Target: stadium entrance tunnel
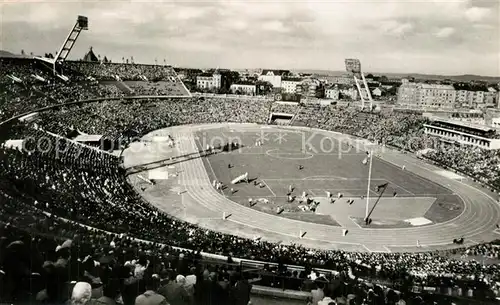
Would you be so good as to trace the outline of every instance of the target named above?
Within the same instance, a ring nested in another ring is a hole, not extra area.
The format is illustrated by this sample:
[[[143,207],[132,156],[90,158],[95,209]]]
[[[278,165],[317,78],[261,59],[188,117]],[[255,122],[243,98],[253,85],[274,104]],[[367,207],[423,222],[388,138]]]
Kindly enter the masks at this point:
[[[269,121],[269,124],[286,125],[292,120],[293,116],[293,114],[279,113],[271,113]]]

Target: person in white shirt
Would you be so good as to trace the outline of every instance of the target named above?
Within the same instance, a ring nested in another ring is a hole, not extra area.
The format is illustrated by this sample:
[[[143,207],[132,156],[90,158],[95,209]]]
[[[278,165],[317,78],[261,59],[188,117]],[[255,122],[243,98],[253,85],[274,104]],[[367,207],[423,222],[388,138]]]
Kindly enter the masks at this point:
[[[328,290],[324,291],[324,298],[316,304],[321,305],[330,305],[331,303],[336,304],[335,299],[334,301],[331,297],[331,293],[330,290],[326,289]]]
[[[318,302],[318,305],[336,305],[335,299],[334,301],[333,299],[329,297],[325,297],[324,299]]]
[[[312,305],[318,305],[319,302],[325,297],[324,290],[324,283],[319,281],[316,281],[316,287],[318,288],[311,291],[312,297]]]
[[[190,274],[186,276],[186,283],[188,284],[195,285],[197,281],[196,272],[196,268],[194,267],[193,266],[190,270]]]

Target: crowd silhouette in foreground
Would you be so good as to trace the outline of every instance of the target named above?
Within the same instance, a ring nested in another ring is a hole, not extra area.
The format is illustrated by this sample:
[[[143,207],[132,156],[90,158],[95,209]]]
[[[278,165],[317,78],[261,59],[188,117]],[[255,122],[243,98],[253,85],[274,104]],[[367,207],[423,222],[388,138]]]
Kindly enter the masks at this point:
[[[214,232],[173,218],[145,202],[127,181],[119,158],[106,152],[71,142],[65,137],[76,130],[91,134],[101,134],[122,144],[157,129],[184,124],[226,122],[248,122],[265,124],[269,117],[270,101],[262,99],[182,98],[180,99],[113,100],[59,107],[41,113],[34,122],[11,125],[1,132],[12,138],[43,139],[43,142],[27,141],[22,149],[0,147],[0,301],[13,303],[84,304],[248,304],[252,285],[307,291],[312,291],[311,304],[403,304],[403,299],[408,304],[450,304],[450,298],[419,293],[425,286],[440,295],[454,295],[468,298],[464,303],[495,298],[498,294],[499,266],[472,259],[450,258],[452,254],[498,258],[499,253],[493,244],[479,245],[472,248],[418,253],[365,253],[308,249],[298,245],[276,244]],[[498,168],[497,154],[479,149],[472,151],[461,148],[445,149],[423,134],[424,118],[411,114],[385,114],[362,111],[351,107],[301,107],[294,122],[299,125],[341,132],[412,152],[433,146],[428,158],[472,176],[489,185],[497,185],[498,173],[491,168]],[[41,95],[30,95],[34,84],[5,81],[6,74],[15,74],[24,79],[34,71],[43,77],[41,70],[29,62],[20,64],[0,75],[0,80],[10,88],[2,98],[1,108],[4,118],[38,108],[62,103],[38,98],[52,96],[53,88],[41,87]],[[277,263],[258,270],[250,270],[234,262],[233,257]],[[211,261],[202,257],[201,252],[227,256],[227,261]],[[78,86],[76,99],[92,95]],[[101,85],[94,83],[95,93],[106,94]],[[298,271],[286,265],[303,266]],[[68,99],[73,97],[60,93]]]

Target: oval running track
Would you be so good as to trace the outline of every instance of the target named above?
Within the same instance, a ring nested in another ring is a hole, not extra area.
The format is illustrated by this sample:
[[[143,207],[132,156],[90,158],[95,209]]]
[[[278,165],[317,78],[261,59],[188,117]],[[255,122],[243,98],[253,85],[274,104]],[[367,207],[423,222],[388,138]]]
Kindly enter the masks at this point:
[[[373,229],[357,227],[350,227],[347,236],[342,236],[343,228],[300,221],[276,216],[251,209],[228,199],[213,188],[211,182],[201,158],[195,158],[179,163],[181,172],[180,182],[189,194],[197,203],[214,212],[232,214],[227,220],[247,227],[260,229],[287,237],[297,238],[299,229],[303,232],[307,232],[305,239],[320,242],[349,245],[359,245],[370,251],[390,252],[389,248],[401,248],[407,250],[412,247],[416,251],[423,251],[416,248],[417,239],[422,247],[453,248],[452,239],[463,236],[467,240],[484,240],[493,239],[493,233],[500,218],[500,207],[496,201],[484,192],[462,182],[443,177],[435,173],[429,164],[407,155],[396,154],[382,155],[383,160],[396,164],[405,164],[406,169],[439,184],[444,185],[459,196],[464,202],[465,208],[461,215],[447,222],[420,227],[391,229]],[[161,130],[170,133],[178,142],[177,147],[179,154],[197,154],[198,148],[195,142],[194,132],[206,129],[220,128],[229,126],[238,130],[238,124],[208,124],[210,125],[179,126]],[[339,134],[326,131],[318,131],[324,134],[330,136]],[[249,123],[240,125],[248,128]],[[292,127],[286,129],[302,129]],[[253,127],[260,128],[258,124]]]

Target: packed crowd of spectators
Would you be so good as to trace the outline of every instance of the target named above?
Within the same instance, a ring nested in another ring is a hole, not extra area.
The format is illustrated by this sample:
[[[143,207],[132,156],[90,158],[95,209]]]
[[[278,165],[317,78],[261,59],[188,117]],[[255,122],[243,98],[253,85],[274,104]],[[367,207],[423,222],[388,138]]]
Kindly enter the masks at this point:
[[[142,135],[154,130],[171,126],[184,124],[203,123],[236,122],[253,122],[263,124],[267,122],[270,102],[262,99],[246,100],[211,97],[198,97],[198,98],[168,99],[155,99],[135,101],[110,101],[84,104],[78,107],[71,107],[63,111],[57,110],[40,113],[41,120],[40,124],[48,130],[60,134],[65,135],[72,130],[76,129],[89,134],[100,134],[110,139],[126,139],[132,134],[133,136]]]
[[[357,107],[341,106],[315,106],[311,105],[302,108],[294,120],[297,125],[303,125],[308,127],[317,128],[339,132],[370,140],[381,145],[386,145],[409,151],[418,151],[427,148],[433,148],[436,144],[435,140],[429,137],[424,134],[423,124],[427,122],[426,119],[421,116],[409,113],[397,113],[385,114],[372,112],[368,112],[361,110]]]
[[[187,94],[186,88],[183,86],[181,82],[171,82],[159,81],[155,82],[137,81],[126,81],[123,83],[132,90],[132,94],[138,96],[160,96],[164,95],[173,96],[186,96]]]
[[[69,81],[66,81],[54,75],[50,69],[40,62],[29,59],[24,59],[0,58],[0,121],[32,110],[51,105],[64,103],[69,101],[82,100],[99,97],[118,97],[124,95],[116,87],[102,86],[98,83],[76,75],[72,75],[70,71],[66,71]]]
[[[299,108],[298,103],[294,104],[285,103],[281,102],[275,102],[272,104],[271,111],[273,113],[278,113],[295,114]]]
[[[84,75],[93,77],[98,80],[116,80],[118,78],[124,81],[130,80],[141,81],[159,81],[180,82],[174,70],[171,66],[161,65],[147,65],[128,63],[100,63],[77,61],[65,61],[65,66],[70,69],[78,72]]]
[[[65,80],[53,74],[52,68],[40,61],[23,58],[0,58],[0,121],[29,111],[47,106],[73,101],[107,97],[121,97],[129,93],[133,95],[152,95],[185,96],[189,94],[171,67],[161,66],[126,64],[104,64],[88,62],[65,62],[57,71],[69,79]],[[131,81],[122,83],[116,85],[117,79]]]
[[[464,173],[474,178],[481,183],[489,186],[495,189],[500,189],[500,152],[497,150],[488,150],[477,147],[465,146],[457,146],[453,145],[428,151],[424,156],[425,157],[440,164],[445,167]]]
[[[2,202],[0,212],[0,302],[10,302],[16,304],[65,304],[69,299],[72,304],[87,304],[90,299],[95,304],[177,304],[181,305],[206,304],[235,304],[248,305],[251,286],[236,264],[216,264],[201,260],[200,254],[193,251],[181,251],[165,245],[141,242],[129,237],[91,229],[66,221],[42,211],[25,199],[1,193]],[[150,298],[154,295],[152,303],[144,302],[143,298]]]

